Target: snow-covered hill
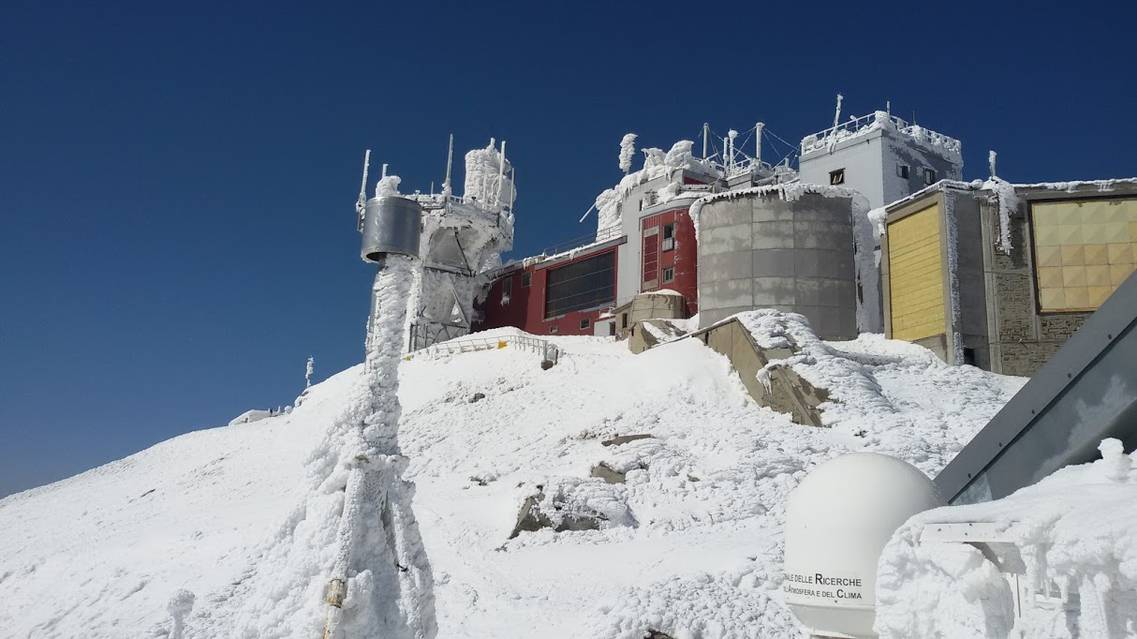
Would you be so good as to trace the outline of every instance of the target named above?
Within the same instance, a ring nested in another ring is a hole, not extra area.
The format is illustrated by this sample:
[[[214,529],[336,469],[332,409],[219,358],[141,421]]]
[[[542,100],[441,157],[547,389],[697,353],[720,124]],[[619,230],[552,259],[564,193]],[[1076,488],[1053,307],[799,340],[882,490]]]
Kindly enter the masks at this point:
[[[643,637],[650,629],[676,637],[788,637],[795,623],[780,601],[783,499],[812,466],[851,449],[870,449],[897,455],[934,475],[1005,402],[1023,382],[965,367],[947,367],[921,347],[871,336],[845,343],[818,343],[792,315],[755,315],[748,324],[762,340],[789,333],[804,350],[794,365],[801,375],[833,392],[822,413],[829,428],[804,427],[752,402],[725,359],[693,340],[683,340],[637,355],[604,338],[557,338],[563,352],[559,365],[543,371],[535,354],[511,348],[462,354],[417,357],[401,364],[401,446],[411,462],[404,476],[417,484],[414,506],[433,574],[439,637]],[[307,400],[291,413],[245,424],[190,433],[78,476],[0,500],[0,634],[16,637],[165,637],[172,629],[168,602],[181,589],[196,595],[186,637],[319,636],[322,584],[288,584],[295,570],[270,550],[295,530],[304,513],[312,466],[322,453],[324,436],[352,395],[360,391],[361,367],[354,367],[311,388]],[[517,530],[520,510],[528,503],[549,525],[590,530]],[[305,559],[318,568],[331,556],[319,553]],[[299,592],[301,607],[277,614]]]

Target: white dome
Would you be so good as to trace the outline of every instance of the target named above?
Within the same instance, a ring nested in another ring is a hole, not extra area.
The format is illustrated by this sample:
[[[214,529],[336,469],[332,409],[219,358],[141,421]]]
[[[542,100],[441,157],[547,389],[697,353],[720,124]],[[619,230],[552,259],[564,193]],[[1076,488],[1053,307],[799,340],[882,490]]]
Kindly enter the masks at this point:
[[[824,463],[811,472],[790,495],[787,503],[785,555],[785,601],[798,619],[813,633],[835,636],[873,637],[876,569],[881,551],[895,530],[914,514],[943,505],[932,481],[919,470],[899,459],[876,453],[853,453]]]

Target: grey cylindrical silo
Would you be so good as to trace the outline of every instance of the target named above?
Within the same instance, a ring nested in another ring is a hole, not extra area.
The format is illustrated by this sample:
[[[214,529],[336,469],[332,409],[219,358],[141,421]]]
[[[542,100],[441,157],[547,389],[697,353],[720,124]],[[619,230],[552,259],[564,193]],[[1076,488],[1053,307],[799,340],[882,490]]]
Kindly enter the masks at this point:
[[[851,339],[857,336],[856,309],[856,289],[853,248],[852,197],[810,192],[793,193],[793,197],[785,197],[781,188],[777,186],[713,199],[703,204],[699,212],[698,266],[700,326],[705,327],[736,313],[759,308],[770,308],[799,313],[806,317],[817,334],[826,339]]]
[[[383,255],[390,253],[418,257],[422,209],[417,202],[399,196],[387,196],[369,199],[366,203],[362,233],[361,257],[364,261],[378,262]]]

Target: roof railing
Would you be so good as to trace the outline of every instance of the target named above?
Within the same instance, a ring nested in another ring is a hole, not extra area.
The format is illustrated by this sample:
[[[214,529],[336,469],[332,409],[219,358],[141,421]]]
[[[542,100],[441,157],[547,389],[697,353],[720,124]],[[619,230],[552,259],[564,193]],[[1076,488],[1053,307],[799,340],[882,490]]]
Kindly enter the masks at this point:
[[[883,111],[877,111],[870,114],[850,119],[838,125],[804,137],[801,142],[800,151],[802,155],[811,152],[826,149],[845,139],[851,138],[883,125],[889,125],[900,133],[931,146],[941,148],[950,153],[958,155],[961,151],[961,144],[958,140],[915,124],[911,124],[900,118]]]

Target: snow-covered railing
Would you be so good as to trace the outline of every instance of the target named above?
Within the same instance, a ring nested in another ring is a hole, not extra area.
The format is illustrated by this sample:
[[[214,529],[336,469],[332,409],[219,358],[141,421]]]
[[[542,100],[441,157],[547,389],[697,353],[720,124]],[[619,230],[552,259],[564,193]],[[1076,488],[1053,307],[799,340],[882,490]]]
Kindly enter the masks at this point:
[[[815,151],[823,150],[836,143],[888,125],[899,132],[929,146],[940,148],[952,155],[958,155],[962,152],[960,141],[918,125],[908,123],[902,119],[882,111],[877,111],[871,114],[850,119],[838,125],[804,137],[801,143],[800,151],[802,155]]]
[[[530,336],[518,335],[504,335],[506,336],[480,338],[476,337],[462,338],[434,344],[407,355],[408,360],[419,354],[425,355],[444,354],[449,355],[480,351],[502,349],[510,346],[538,353],[541,357],[543,362],[551,362],[554,366],[559,360],[559,348],[549,341]]]
[[[560,242],[542,250],[539,255],[545,257],[557,255],[571,250],[605,242],[616,239],[622,236],[622,227],[614,226],[599,230],[595,235],[591,235],[583,236]]]
[[[758,160],[755,158],[746,157],[741,161],[735,161],[732,165],[722,166],[722,170],[727,179],[733,178],[742,175],[766,172],[772,172],[775,168],[768,163]]]

